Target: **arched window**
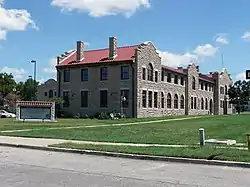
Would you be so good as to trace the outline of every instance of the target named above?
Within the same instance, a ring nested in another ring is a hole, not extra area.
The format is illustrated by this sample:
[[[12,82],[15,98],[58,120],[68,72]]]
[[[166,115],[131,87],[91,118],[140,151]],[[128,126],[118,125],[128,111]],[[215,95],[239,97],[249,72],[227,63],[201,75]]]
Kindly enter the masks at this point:
[[[185,96],[181,95],[180,102],[180,108],[183,109],[184,109],[185,104],[184,103],[184,97]]]
[[[204,98],[201,98],[201,109],[204,110]]]
[[[168,93],[167,98],[167,108],[171,108],[171,104],[172,106],[171,102],[172,100],[171,95],[172,94]]]
[[[165,93],[161,92],[161,108],[165,108],[165,103],[164,94]]]
[[[192,79],[192,89],[195,90],[196,88],[196,81],[194,76]]]
[[[153,81],[153,65],[150,63],[149,62],[148,69],[148,81]]]
[[[208,99],[206,97],[205,109],[208,110]]]
[[[178,96],[179,95],[175,94],[174,99],[174,108],[177,109],[178,109]]]
[[[49,90],[49,98],[53,98],[53,90]]]

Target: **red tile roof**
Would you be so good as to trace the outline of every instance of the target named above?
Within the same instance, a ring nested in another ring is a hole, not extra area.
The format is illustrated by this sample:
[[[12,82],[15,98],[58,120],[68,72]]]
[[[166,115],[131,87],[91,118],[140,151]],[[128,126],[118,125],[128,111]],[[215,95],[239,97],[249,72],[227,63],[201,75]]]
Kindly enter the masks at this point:
[[[80,62],[76,62],[76,51],[73,52],[67,57],[63,60],[62,60],[60,64],[57,65],[57,67],[65,66],[69,66],[89,64],[101,63],[108,62],[115,62],[130,61],[134,60],[135,56],[135,49],[139,46],[135,45],[133,46],[129,46],[119,47],[117,51],[117,57],[114,59],[113,60],[108,58],[109,56],[109,50],[108,48],[95,50],[84,51],[84,59]]]
[[[54,102],[40,101],[18,101],[17,104],[17,106],[26,107],[52,107],[54,104]]]
[[[214,82],[214,80],[211,74],[200,74],[200,77],[201,79],[209,81]]]
[[[169,70],[173,72],[184,74],[186,74],[184,70],[185,69],[176,69],[168,66],[162,65],[162,68]]]

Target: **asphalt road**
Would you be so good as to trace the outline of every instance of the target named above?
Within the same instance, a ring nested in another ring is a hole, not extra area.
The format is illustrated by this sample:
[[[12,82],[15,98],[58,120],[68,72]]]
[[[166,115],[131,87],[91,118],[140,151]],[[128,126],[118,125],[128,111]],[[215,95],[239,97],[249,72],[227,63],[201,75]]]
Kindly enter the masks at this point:
[[[126,159],[108,157],[74,154],[50,152],[17,148],[0,147],[0,187],[7,187],[68,187],[117,187],[121,186],[126,187],[156,187],[160,186],[179,187],[203,186],[214,187],[249,187],[250,183],[250,169],[237,168],[213,166],[189,164],[171,163],[155,161],[150,161]]]

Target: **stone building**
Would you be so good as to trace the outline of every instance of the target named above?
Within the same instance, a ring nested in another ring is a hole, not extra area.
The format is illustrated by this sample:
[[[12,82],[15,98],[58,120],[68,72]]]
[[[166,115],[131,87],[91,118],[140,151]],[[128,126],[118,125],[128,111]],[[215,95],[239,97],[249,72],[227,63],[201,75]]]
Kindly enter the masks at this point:
[[[129,117],[142,117],[172,115],[199,115],[212,114],[219,115],[232,113],[232,108],[228,101],[227,89],[233,82],[225,68],[222,72],[211,72],[208,74],[200,74],[199,67],[192,64],[185,68],[181,67],[173,68],[162,65],[161,59],[154,44],[150,42],[132,46],[117,47],[117,39],[114,37],[109,37],[109,47],[105,49],[91,50],[88,51],[84,50],[84,42],[80,41],[77,42],[76,50],[71,50],[57,57],[57,64],[58,96],[64,98],[63,111],[73,113],[71,114],[92,115],[98,112],[120,112],[124,113]]]
[[[39,85],[37,92],[37,100],[40,101],[47,101],[54,98],[57,98],[58,85],[56,80],[52,79],[50,79],[43,83],[44,84]]]

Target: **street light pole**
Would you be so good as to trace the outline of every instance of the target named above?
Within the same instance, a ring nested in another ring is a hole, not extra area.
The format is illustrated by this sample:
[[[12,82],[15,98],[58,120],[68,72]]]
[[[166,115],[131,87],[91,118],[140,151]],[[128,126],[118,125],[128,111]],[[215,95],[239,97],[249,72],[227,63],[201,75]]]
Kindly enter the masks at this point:
[[[33,100],[35,100],[36,88],[36,60],[31,60],[31,63],[35,64],[34,65],[34,77],[33,75],[34,81],[34,91]]]

